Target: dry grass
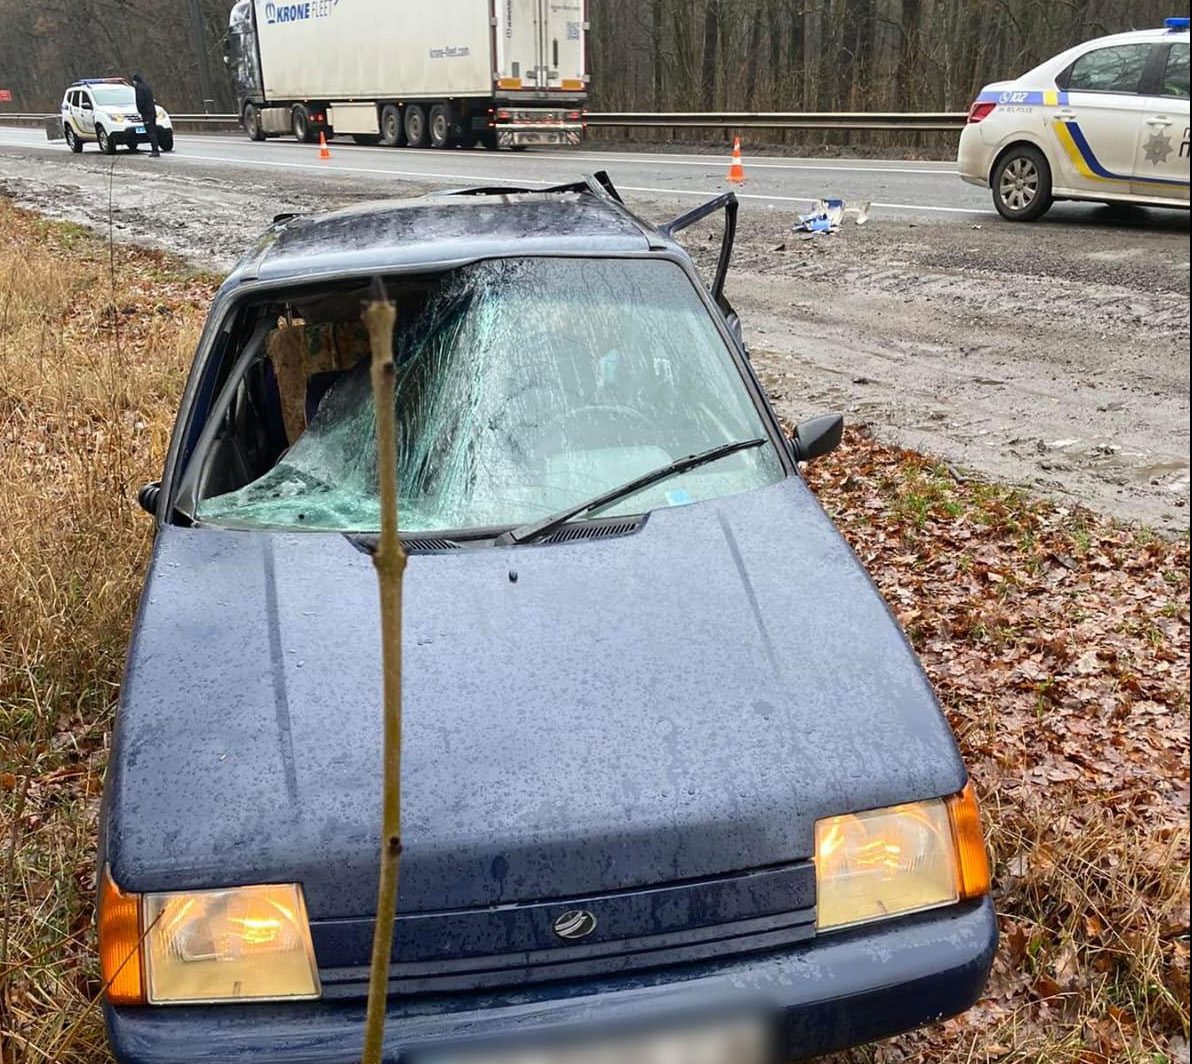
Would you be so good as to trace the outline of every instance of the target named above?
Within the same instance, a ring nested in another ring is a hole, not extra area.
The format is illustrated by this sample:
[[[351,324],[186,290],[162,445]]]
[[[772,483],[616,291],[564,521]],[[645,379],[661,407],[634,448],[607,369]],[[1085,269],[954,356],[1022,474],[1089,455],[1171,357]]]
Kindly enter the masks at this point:
[[[98,989],[91,930],[95,820],[108,731],[141,574],[150,542],[150,521],[135,505],[135,488],[159,474],[177,399],[211,292],[211,282],[191,278],[156,254],[107,246],[77,228],[45,223],[0,199],[0,573],[0,846],[4,846],[0,938],[0,1060],[105,1060],[101,1027],[94,1009],[74,1028]]]
[[[932,463],[852,433],[843,452],[815,468],[816,487],[902,617],[941,693],[982,792],[996,863],[1003,943],[988,996],[960,1020],[840,1058],[855,1061],[1158,1063],[1187,1059],[1188,751],[1188,547],[1047,506],[991,486],[957,481]],[[0,1064],[108,1062],[98,1011],[91,910],[98,794],[126,640],[149,543],[149,520],[135,507],[135,489],[158,474],[183,378],[213,285],[158,254],[108,247],[72,227],[45,223],[0,201],[0,821]]]

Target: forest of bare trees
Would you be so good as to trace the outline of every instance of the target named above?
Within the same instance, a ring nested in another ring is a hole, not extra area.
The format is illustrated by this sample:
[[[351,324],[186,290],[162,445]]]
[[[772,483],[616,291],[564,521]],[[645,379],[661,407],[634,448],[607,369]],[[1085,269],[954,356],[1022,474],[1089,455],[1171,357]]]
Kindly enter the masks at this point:
[[[1187,14],[1187,7],[1160,0],[590,0],[593,110],[961,110],[982,83],[1014,76],[1072,43],[1110,32],[1160,24],[1166,15]],[[41,111],[57,107],[64,86],[75,77],[142,70],[167,108],[180,112],[210,110],[228,111],[234,106],[223,62],[223,37],[232,0],[0,0],[0,88],[10,89],[14,100],[0,109]],[[394,0],[395,6],[422,0]]]
[[[761,0],[591,0],[591,59],[597,105],[605,110],[757,110],[761,111],[902,110],[960,110],[982,84],[1016,76],[1065,47],[1107,33],[1162,24],[1164,16],[1185,13],[1153,0]]]

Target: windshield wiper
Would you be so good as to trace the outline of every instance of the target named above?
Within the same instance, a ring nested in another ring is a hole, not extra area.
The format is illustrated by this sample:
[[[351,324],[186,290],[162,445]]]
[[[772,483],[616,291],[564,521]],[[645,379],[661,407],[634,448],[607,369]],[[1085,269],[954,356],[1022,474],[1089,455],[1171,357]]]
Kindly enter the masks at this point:
[[[743,450],[759,447],[768,442],[764,437],[730,442],[673,461],[586,501],[576,504],[540,520],[519,526],[503,533],[496,538],[495,545],[525,544],[548,535],[580,515],[612,504],[659,482]]]

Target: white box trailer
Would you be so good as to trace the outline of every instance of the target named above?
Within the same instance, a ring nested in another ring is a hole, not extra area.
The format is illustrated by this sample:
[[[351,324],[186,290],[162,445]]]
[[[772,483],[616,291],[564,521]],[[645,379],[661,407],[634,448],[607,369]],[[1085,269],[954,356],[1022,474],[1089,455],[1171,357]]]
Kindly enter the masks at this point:
[[[227,56],[244,128],[252,140],[291,133],[301,141],[317,140],[320,135],[348,134],[360,142],[412,147],[568,145],[580,144],[588,85],[586,69],[587,0],[238,0],[230,15]]]

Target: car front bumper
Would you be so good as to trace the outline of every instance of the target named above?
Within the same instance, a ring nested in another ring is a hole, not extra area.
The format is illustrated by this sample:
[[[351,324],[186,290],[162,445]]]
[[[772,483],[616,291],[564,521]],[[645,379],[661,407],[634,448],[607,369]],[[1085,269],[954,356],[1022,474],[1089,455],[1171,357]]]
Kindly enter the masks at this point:
[[[147,128],[142,125],[129,123],[121,126],[115,126],[107,132],[113,143],[126,146],[149,144],[150,140]],[[172,137],[172,127],[158,122],[157,127],[159,140],[168,137]],[[138,133],[138,128],[145,130]]]
[[[975,1002],[985,985],[998,939],[992,902],[987,900],[841,932],[786,950],[621,977],[532,987],[521,992],[391,1000],[386,1024],[385,1064],[415,1064],[427,1050],[464,1049],[513,1039],[608,1033],[620,1024],[648,1022],[659,1016],[706,1016],[710,1003],[723,1010],[760,1010],[774,1020],[782,1058],[798,1059],[882,1038],[961,1012]],[[361,1056],[365,1004],[323,1001],[286,1004],[106,1008],[111,1045],[120,1064],[357,1064]]]

